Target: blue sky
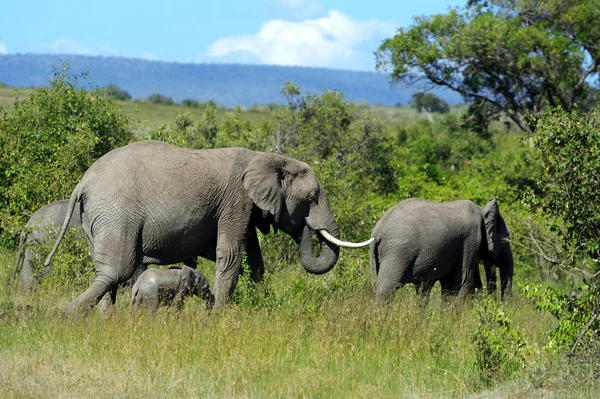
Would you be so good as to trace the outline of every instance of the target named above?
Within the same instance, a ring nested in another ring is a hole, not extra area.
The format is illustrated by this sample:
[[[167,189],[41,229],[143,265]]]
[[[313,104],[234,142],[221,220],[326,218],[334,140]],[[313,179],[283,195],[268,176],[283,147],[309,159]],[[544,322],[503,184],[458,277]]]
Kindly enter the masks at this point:
[[[374,70],[373,52],[382,40],[392,36],[397,28],[409,26],[415,16],[445,13],[450,7],[464,6],[467,0],[210,0],[161,0],[121,0],[85,1],[61,0],[8,0],[0,9],[0,54],[26,53],[78,54],[131,57],[174,62],[246,63],[257,64],[310,66],[358,70]]]

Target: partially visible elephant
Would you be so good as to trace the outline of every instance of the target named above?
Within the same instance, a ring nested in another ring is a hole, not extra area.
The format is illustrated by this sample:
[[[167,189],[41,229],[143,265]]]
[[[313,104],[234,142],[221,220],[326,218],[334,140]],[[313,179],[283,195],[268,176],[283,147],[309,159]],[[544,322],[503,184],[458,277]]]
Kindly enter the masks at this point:
[[[135,283],[132,288],[132,297],[131,306],[135,308],[143,307],[151,310],[155,310],[162,304],[169,306],[174,304],[179,308],[181,308],[186,297],[191,295],[200,296],[206,303],[208,308],[214,304],[214,296],[210,289],[210,285],[206,277],[201,273],[187,266],[180,268],[171,268],[166,270],[154,268],[148,269],[141,274]]]
[[[58,228],[62,225],[68,210],[69,200],[61,200],[42,207],[33,214],[26,225],[27,231],[21,232],[19,243],[15,268],[10,283],[12,284],[15,280],[17,273],[19,273],[19,287],[23,289],[28,289],[34,286],[37,282],[32,264],[35,250],[32,248],[37,245],[50,243],[55,237],[49,236],[49,230],[53,227]],[[69,222],[68,227],[79,227],[81,223],[80,213],[75,212]],[[20,272],[18,271],[22,260],[22,266]]]
[[[91,309],[107,291],[113,297],[117,284],[130,278],[138,266],[150,264],[172,264],[194,256],[200,256],[216,262],[216,275],[214,280],[215,308],[221,310],[234,289],[241,269],[242,256],[245,251],[253,281],[260,281],[265,271],[256,229],[265,234],[271,229],[284,231],[300,244],[300,260],[305,270],[316,275],[330,271],[338,260],[339,246],[358,247],[368,245],[370,240],[357,244],[340,241],[338,229],[325,192],[314,173],[306,163],[279,155],[240,148],[197,150],[179,148],[160,141],[141,141],[113,150],[97,160],[87,171],[72,193],[67,214],[61,231],[45,265],[49,265],[69,223],[77,202],[81,200],[82,223],[83,229],[91,243],[97,275],[92,285],[65,310],[70,311]],[[320,243],[320,254],[313,254],[311,232],[317,232]]]
[[[440,281],[443,296],[457,295],[461,300],[482,286],[479,272],[479,263],[483,260],[488,280],[488,290],[493,276],[495,285],[495,266],[500,269],[502,298],[511,291],[513,274],[513,258],[508,238],[510,233],[499,211],[498,204],[494,198],[483,208],[468,200],[439,203],[417,198],[411,198],[403,201],[388,210],[375,226],[371,236],[374,240],[371,244],[370,264],[372,276],[377,276],[375,291],[377,298],[383,298],[391,294],[399,287],[407,283],[414,283],[420,293],[428,298],[432,287],[436,281]]]

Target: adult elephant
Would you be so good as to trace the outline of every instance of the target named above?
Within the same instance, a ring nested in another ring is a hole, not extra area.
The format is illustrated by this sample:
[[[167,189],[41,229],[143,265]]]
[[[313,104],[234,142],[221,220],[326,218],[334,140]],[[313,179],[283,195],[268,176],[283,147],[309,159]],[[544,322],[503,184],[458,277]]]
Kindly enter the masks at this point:
[[[69,200],[61,200],[46,205],[36,211],[31,217],[26,225],[26,231],[21,232],[17,254],[17,258],[13,275],[9,283],[14,283],[17,273],[19,273],[18,281],[20,289],[29,289],[33,287],[37,281],[32,264],[35,256],[35,252],[34,247],[43,244],[49,243],[56,238],[48,234],[53,227],[58,228],[62,225],[68,210]],[[78,227],[82,224],[79,213],[75,213],[69,222],[68,227]]]
[[[340,246],[354,247],[368,245],[370,241],[357,244],[340,241],[337,227],[324,190],[308,164],[276,154],[252,151],[244,148],[228,148],[205,150],[182,149],[159,141],[141,141],[109,152],[95,162],[86,172],[71,195],[68,212],[56,243],[45,264],[47,268],[69,222],[77,201],[81,201],[82,222],[83,228],[93,247],[93,259],[97,275],[91,286],[68,307],[67,311],[92,308],[107,291],[113,296],[118,283],[129,278],[139,265],[175,263],[192,256],[201,256],[216,262],[216,274],[214,282],[215,308],[220,309],[234,290],[241,268],[242,254],[246,252],[252,280],[262,280],[264,265],[255,228],[266,234],[272,227],[288,234],[299,243],[301,265],[312,274],[327,273],[336,264]],[[321,243],[318,258],[313,254],[310,231],[317,232]]]
[[[499,211],[498,204],[494,198],[483,208],[468,200],[439,203],[417,198],[402,201],[386,212],[376,225],[372,233],[370,264],[372,276],[377,276],[376,289],[376,296],[383,299],[405,283],[414,283],[420,293],[427,297],[434,283],[440,280],[443,296],[456,295],[463,299],[481,285],[479,274],[479,262],[483,260],[488,280],[488,289],[491,283],[492,271],[495,285],[495,265],[500,269],[502,297],[511,291],[513,274],[513,260],[511,248],[508,240],[509,231]]]

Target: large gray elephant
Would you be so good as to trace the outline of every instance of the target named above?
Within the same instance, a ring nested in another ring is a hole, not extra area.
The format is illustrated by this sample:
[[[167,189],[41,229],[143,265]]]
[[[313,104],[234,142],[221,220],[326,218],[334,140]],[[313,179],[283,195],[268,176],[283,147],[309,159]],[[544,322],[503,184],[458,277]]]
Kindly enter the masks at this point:
[[[12,284],[15,280],[17,273],[19,273],[19,287],[23,289],[28,289],[35,285],[37,281],[32,264],[35,254],[34,246],[44,244],[48,244],[54,240],[54,236],[49,235],[50,231],[53,227],[58,229],[63,223],[68,210],[69,200],[61,200],[42,207],[33,214],[26,225],[26,231],[21,233],[19,243],[15,268],[10,283]],[[69,222],[68,227],[79,227],[81,224],[80,214],[75,212]]]
[[[168,306],[174,304],[180,309],[183,305],[184,301],[187,296],[200,296],[206,303],[208,308],[214,304],[214,296],[210,289],[210,285],[206,277],[201,273],[187,266],[180,268],[159,269],[153,268],[148,269],[141,274],[135,283],[132,288],[132,295],[131,306],[135,308],[142,307],[151,310],[157,310],[160,304],[164,304]]]
[[[509,231],[500,213],[496,199],[492,200],[483,208],[468,200],[439,203],[417,198],[411,198],[403,201],[388,210],[376,225],[372,233],[370,264],[372,276],[377,276],[375,291],[377,298],[383,298],[391,294],[399,287],[407,283],[414,283],[420,293],[428,297],[431,289],[436,281],[440,281],[443,296],[458,295],[461,300],[481,286],[481,280],[479,274],[479,262],[484,261],[489,290],[492,276],[495,284],[495,265],[500,269],[501,281],[501,292],[503,297],[511,291],[513,274],[513,260],[511,248],[508,240]]]
[[[96,161],[86,172],[71,195],[68,212],[61,231],[45,265],[49,265],[69,222],[77,201],[81,201],[82,226],[92,245],[93,258],[97,275],[91,286],[67,307],[67,311],[92,308],[106,292],[110,292],[113,297],[117,284],[128,279],[139,265],[175,263],[192,256],[200,256],[216,262],[216,274],[214,282],[215,308],[221,309],[234,289],[241,269],[242,255],[246,253],[252,279],[259,282],[264,273],[264,265],[255,228],[266,234],[273,225],[275,231],[282,230],[299,243],[301,264],[309,273],[320,274],[330,271],[337,261],[340,246],[356,247],[370,244],[370,240],[357,244],[340,241],[338,229],[324,190],[310,167],[302,162],[276,154],[252,151],[244,148],[227,148],[207,150],[182,149],[159,141],[141,141],[111,151]],[[320,254],[315,256],[312,249],[311,231],[317,233],[320,241]]]

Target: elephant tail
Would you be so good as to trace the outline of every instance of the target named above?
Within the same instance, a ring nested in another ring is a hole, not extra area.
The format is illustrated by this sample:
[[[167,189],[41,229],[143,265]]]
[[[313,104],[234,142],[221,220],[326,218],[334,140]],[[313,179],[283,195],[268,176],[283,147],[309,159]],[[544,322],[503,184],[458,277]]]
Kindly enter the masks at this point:
[[[376,237],[370,244],[370,250],[371,254],[370,259],[370,273],[371,283],[373,291],[375,291],[376,285],[376,280],[379,268],[379,257],[378,250],[380,239]]]
[[[24,244],[27,234],[23,231],[20,236],[16,262],[15,264],[15,268],[12,276],[8,282],[8,285],[12,285],[15,281],[16,280],[16,276],[18,272],[21,261],[24,257],[23,253],[24,251]]]
[[[59,245],[63,238],[69,225],[71,218],[73,214],[76,203],[80,201],[83,191],[83,178],[75,188],[72,193],[70,198],[68,207],[62,227],[57,237],[55,244],[44,263],[46,270],[39,275],[43,276],[49,273],[52,258],[57,250]]]

